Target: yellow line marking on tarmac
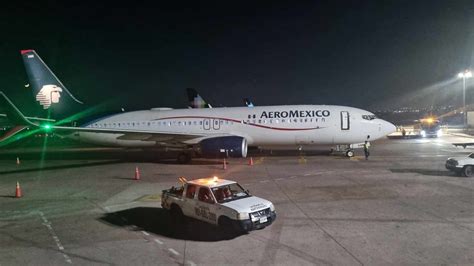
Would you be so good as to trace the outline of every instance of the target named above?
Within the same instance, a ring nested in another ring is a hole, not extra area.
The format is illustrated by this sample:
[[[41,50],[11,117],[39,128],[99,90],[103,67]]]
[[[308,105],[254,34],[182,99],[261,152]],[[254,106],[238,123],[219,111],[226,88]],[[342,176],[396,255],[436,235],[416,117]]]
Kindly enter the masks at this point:
[[[257,160],[255,160],[254,164],[262,164],[265,158],[266,157],[262,157],[258,158]]]
[[[298,159],[298,163],[301,164],[306,164],[307,162],[306,158],[302,156]]]
[[[156,202],[160,202],[161,200],[161,193],[158,194],[152,194],[143,196],[137,199],[136,201],[155,202],[156,200]]]

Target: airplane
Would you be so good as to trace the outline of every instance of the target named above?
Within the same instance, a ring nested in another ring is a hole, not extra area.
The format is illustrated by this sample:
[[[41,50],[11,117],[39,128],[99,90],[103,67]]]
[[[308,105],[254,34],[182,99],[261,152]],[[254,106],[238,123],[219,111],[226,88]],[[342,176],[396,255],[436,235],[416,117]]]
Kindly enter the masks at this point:
[[[353,144],[360,144],[367,140],[377,140],[395,131],[396,127],[389,122],[378,118],[371,112],[358,108],[333,105],[285,105],[246,107],[237,107],[190,109],[153,108],[149,110],[123,112],[93,120],[76,127],[61,125],[61,121],[51,124],[34,122],[26,117],[7,99],[8,104],[16,121],[30,127],[53,130],[58,134],[80,141],[105,146],[168,149],[179,150],[178,163],[188,163],[193,156],[214,157],[246,157],[248,146],[280,146],[347,145],[346,156],[354,157]],[[46,65],[34,50],[22,50],[21,52],[28,76],[38,103],[50,114],[58,114],[65,108],[64,103],[83,104],[73,96]]]

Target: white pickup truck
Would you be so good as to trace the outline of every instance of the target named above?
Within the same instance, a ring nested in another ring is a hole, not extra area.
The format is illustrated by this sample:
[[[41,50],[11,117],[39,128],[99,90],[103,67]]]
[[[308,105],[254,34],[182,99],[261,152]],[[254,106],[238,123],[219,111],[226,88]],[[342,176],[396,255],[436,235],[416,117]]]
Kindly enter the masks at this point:
[[[169,210],[172,216],[179,219],[185,216],[201,220],[216,225],[223,226],[227,226],[237,230],[247,232],[256,229],[263,228],[271,224],[276,218],[276,214],[274,206],[270,201],[257,197],[253,196],[236,182],[215,177],[211,178],[205,178],[189,181],[183,178],[179,178],[183,184],[179,187],[173,187],[167,190],[163,190],[161,204],[163,208]]]
[[[474,176],[474,153],[470,153],[467,157],[456,157],[448,158],[445,165],[446,168],[459,174],[461,174],[467,177],[470,177]]]

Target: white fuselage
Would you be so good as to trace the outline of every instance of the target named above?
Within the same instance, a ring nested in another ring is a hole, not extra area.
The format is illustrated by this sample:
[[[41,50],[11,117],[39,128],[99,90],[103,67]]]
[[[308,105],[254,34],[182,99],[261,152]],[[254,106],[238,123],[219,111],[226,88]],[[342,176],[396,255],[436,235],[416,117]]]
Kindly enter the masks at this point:
[[[228,135],[240,136],[245,138],[249,146],[284,145],[318,145],[351,144],[364,142],[370,136],[369,140],[375,140],[395,131],[395,126],[388,122],[377,118],[371,113],[361,109],[343,106],[321,105],[284,105],[280,106],[235,107],[204,109],[174,109],[158,108],[149,110],[120,113],[90,122],[83,127],[91,128],[114,129],[125,129],[137,131],[178,134],[201,135],[205,138],[213,136]],[[120,137],[124,134],[110,133],[82,132],[73,134],[75,138],[85,142],[109,146],[138,147],[151,147],[160,145],[160,141],[152,138],[148,141],[145,135],[141,140],[131,140]],[[185,142],[189,144],[196,144],[199,138]]]

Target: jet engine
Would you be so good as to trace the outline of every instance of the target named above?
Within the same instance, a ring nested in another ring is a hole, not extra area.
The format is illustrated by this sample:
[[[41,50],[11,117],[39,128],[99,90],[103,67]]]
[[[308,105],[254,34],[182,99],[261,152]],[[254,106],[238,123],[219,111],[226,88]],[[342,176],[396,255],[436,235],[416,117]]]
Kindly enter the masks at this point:
[[[248,148],[246,139],[242,137],[236,136],[226,136],[224,137],[218,137],[205,139],[200,142],[198,148],[198,153],[205,157],[234,157],[238,158],[241,157],[246,157]]]

